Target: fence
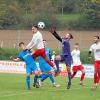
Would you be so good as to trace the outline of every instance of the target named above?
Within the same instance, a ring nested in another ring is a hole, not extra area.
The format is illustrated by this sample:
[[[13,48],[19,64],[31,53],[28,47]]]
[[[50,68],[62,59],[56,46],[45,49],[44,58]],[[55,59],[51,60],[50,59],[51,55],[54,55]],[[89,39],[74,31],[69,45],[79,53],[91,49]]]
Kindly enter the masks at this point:
[[[26,43],[27,45],[28,43],[31,39],[32,38],[32,34],[31,30],[0,30],[0,47],[5,48],[15,48],[19,45],[17,44],[22,41]],[[68,30],[64,31],[60,31],[58,32],[60,36],[64,36],[65,34],[69,32],[73,34],[74,38],[71,42],[71,47],[73,48],[74,43],[78,42],[80,44],[80,48],[83,49],[88,49],[92,43],[93,41],[93,36],[95,35],[99,35],[100,37],[100,31],[77,31]],[[48,40],[47,41],[47,45],[51,48],[53,49],[57,48],[61,49],[61,45],[58,40],[55,39],[49,31],[42,31],[44,39]]]

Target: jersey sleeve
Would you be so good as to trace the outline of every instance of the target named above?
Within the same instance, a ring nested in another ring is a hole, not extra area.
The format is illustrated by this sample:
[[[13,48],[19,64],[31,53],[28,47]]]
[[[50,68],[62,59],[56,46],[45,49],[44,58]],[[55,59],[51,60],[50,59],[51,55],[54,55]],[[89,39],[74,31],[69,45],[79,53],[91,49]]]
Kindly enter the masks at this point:
[[[22,59],[21,52],[18,56],[18,58]]]
[[[62,38],[56,33],[58,32],[56,32],[52,33],[53,36],[61,42],[62,42]]]
[[[94,48],[94,45],[92,45],[89,50],[89,51],[93,52]]]
[[[51,50],[49,48],[49,58],[51,61],[52,57]]]
[[[74,54],[74,49],[71,53],[71,56],[75,55]]]
[[[32,40],[30,42],[27,46],[27,48],[32,49],[32,47],[33,47],[37,44],[38,40],[37,42],[38,38],[39,37],[34,36],[36,37],[33,36]]]

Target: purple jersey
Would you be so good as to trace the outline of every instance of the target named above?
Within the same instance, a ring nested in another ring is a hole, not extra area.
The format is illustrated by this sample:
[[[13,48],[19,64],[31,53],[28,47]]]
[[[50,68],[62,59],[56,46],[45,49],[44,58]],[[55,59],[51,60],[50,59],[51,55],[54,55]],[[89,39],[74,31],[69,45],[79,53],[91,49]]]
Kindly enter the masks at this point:
[[[62,40],[62,55],[67,55],[65,56],[71,57],[70,44],[68,39],[64,38]]]
[[[65,38],[61,38],[56,32],[51,33],[62,43],[62,50],[61,61],[65,61],[66,65],[67,66],[71,67],[71,56],[70,45],[69,40]]]

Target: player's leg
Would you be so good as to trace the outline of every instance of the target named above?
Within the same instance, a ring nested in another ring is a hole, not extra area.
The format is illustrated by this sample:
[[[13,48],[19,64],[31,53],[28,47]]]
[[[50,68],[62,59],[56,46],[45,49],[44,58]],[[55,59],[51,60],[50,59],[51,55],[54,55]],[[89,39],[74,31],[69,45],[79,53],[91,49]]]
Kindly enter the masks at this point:
[[[55,72],[55,76],[59,74],[60,71],[59,66],[59,61],[58,60],[54,60],[55,65],[57,69]]]
[[[33,83],[33,87],[39,88],[38,79],[38,77],[39,79],[41,75],[38,74],[38,71],[34,71],[35,74]]]
[[[33,87],[36,87],[37,89],[38,85],[37,82],[39,77],[36,75],[34,77]]]
[[[33,85],[34,87],[38,87],[38,85],[41,86],[43,85],[43,81],[49,77],[50,76],[46,74],[42,74],[38,76],[36,76],[34,77],[34,81]],[[40,78],[39,82],[38,79],[38,78]]]
[[[64,60],[62,56],[63,55],[57,55],[56,57],[55,55],[55,60],[61,61]]]
[[[30,90],[30,75],[31,74],[27,73],[26,80],[28,90]]]
[[[76,76],[77,70],[77,66],[73,66],[72,70],[73,72],[72,76],[71,74],[71,79],[74,78],[75,74]]]
[[[65,55],[65,61],[67,68],[68,76],[68,80],[67,89],[70,89],[71,85],[71,58],[67,58]]]
[[[71,85],[71,69],[68,65],[67,69],[68,75],[68,80],[67,89],[70,89]]]
[[[98,70],[98,79],[97,83],[99,83],[100,81],[100,67]]]
[[[51,66],[46,62],[42,63],[39,63],[39,66],[42,73],[43,73],[40,81],[39,82],[40,86],[44,83],[42,82],[50,76],[48,74],[51,70]]]
[[[54,67],[54,64],[50,61],[46,55],[45,49],[44,48],[41,52],[41,55],[45,60],[51,67]]]
[[[31,69],[31,71],[34,71],[35,77],[34,75],[34,80],[33,85],[34,87],[39,88],[39,86],[37,82],[37,81],[39,77],[40,76],[39,71],[35,62],[32,62],[31,66],[32,64]]]
[[[98,70],[96,66],[96,65],[95,63],[94,74],[94,82],[92,87],[90,88],[93,90],[97,88],[98,82]]]
[[[96,70],[95,69],[94,76],[94,83],[92,87],[91,88],[92,90],[96,89],[98,81],[98,74]]]
[[[39,56],[42,56],[45,60],[50,66],[54,67],[54,64],[47,58],[44,47],[43,49],[36,50],[34,54],[33,53],[33,57],[35,57],[35,58]]]
[[[71,79],[74,78],[77,72],[73,72],[72,76],[71,74]]]
[[[43,81],[47,79],[49,76],[48,74],[42,74],[41,80],[40,80],[43,84]]]
[[[27,72],[26,78],[26,82],[28,90],[30,90],[30,78],[31,70],[27,65],[26,67],[26,74]]]
[[[80,85],[83,85],[83,81],[85,76],[85,71],[83,66],[81,65],[80,64],[79,69],[82,73],[80,80]]]
[[[58,69],[57,73],[56,71],[55,73],[55,76],[59,73],[59,61],[63,61],[64,59],[63,60],[61,56],[63,55],[57,55],[56,57],[55,55],[55,59],[56,63],[55,61],[56,66]]]
[[[98,79],[97,83],[99,83],[100,81],[100,61],[98,61]]]
[[[65,61],[65,63],[67,67],[68,76],[68,80],[67,89],[70,89],[71,85],[71,59],[66,57],[67,56],[61,55],[59,55],[55,57],[56,60],[61,61]]]

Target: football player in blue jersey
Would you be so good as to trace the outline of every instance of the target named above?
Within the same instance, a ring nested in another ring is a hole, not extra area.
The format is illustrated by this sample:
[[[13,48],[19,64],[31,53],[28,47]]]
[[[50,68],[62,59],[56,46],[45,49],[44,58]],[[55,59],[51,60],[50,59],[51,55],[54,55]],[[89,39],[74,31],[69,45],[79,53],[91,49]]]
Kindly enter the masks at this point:
[[[26,73],[27,73],[26,77],[26,81],[28,89],[30,90],[30,76],[32,73],[33,70],[36,76],[38,76],[38,69],[34,60],[34,59],[31,54],[30,50],[27,50],[26,47],[22,41],[21,43],[20,41],[19,46],[22,50],[22,53],[21,51],[18,57],[19,58],[13,58],[14,61],[18,61],[19,59],[23,59],[21,60],[25,61],[26,65]]]

